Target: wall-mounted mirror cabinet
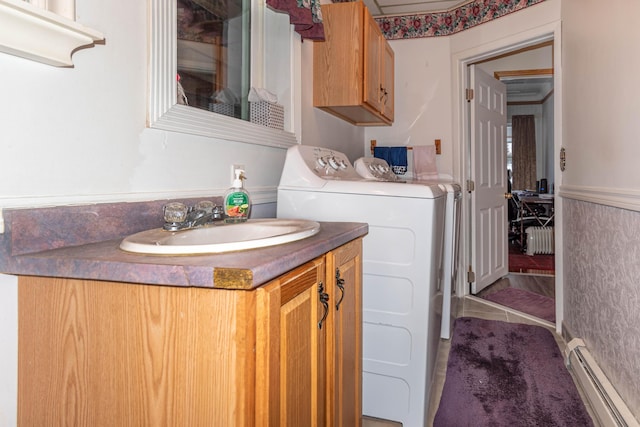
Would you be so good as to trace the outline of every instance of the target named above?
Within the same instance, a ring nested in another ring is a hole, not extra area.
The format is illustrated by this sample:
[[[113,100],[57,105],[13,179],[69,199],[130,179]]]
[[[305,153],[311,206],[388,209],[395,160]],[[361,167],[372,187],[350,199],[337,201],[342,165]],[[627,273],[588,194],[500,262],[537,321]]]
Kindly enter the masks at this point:
[[[263,87],[270,81],[268,73],[293,73],[283,93],[290,93],[295,76],[294,67],[274,69],[274,58],[265,59],[264,50],[274,32],[269,27],[270,17],[262,1],[252,0],[232,0],[222,3],[209,0],[151,0],[150,93],[147,122],[150,127],[266,146],[287,147],[297,143],[295,133],[275,129],[249,122],[249,111],[247,97],[250,87]],[[287,22],[286,32],[290,51],[293,39]],[[290,110],[294,106],[290,98],[281,102]],[[290,61],[291,52],[284,52],[283,57]],[[282,32],[275,31],[281,38]]]

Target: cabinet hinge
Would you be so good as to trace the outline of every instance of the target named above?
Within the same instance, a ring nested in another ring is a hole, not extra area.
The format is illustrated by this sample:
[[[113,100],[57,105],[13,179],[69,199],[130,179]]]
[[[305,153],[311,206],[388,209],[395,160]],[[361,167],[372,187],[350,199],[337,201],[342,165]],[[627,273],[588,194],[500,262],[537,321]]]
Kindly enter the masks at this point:
[[[467,281],[468,283],[472,283],[475,282],[475,271],[474,273],[471,269],[471,267],[469,267],[469,271],[467,273]]]
[[[466,185],[468,193],[469,192],[471,192],[475,190],[475,184],[473,180],[467,180]]]
[[[465,95],[466,101],[470,102],[470,101],[474,99],[474,90],[472,89],[466,89],[466,91]]]

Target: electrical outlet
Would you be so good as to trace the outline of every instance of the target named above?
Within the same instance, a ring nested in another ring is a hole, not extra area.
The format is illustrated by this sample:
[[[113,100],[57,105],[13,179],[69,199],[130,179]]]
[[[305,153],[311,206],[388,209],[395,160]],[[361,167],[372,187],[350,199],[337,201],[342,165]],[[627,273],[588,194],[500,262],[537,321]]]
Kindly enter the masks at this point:
[[[233,181],[235,180],[235,170],[240,169],[245,170],[245,168],[243,164],[232,164],[230,168],[230,184],[233,185]]]

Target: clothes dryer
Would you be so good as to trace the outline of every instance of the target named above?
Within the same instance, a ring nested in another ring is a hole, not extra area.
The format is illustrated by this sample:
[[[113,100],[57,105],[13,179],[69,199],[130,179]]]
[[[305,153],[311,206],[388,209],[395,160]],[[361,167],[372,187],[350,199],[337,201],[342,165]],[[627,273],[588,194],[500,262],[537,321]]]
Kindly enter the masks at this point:
[[[408,427],[425,425],[436,356],[440,342],[441,314],[437,306],[439,257],[442,252],[444,228],[445,192],[437,185],[385,182],[361,178],[343,153],[323,148],[307,146],[295,146],[288,149],[278,191],[277,216],[283,218],[306,218],[321,221],[355,221],[369,223],[369,233],[363,238],[363,415],[400,422]]]
[[[354,162],[354,167],[359,175],[367,179],[380,181],[393,182],[426,183],[427,185],[438,184],[447,194],[446,199],[443,254],[441,262],[441,270],[439,288],[442,292],[442,319],[440,336],[444,339],[450,339],[455,317],[456,305],[454,301],[456,293],[456,284],[458,276],[460,225],[460,211],[462,192],[460,184],[447,180],[422,181],[416,180],[404,180],[396,175],[385,160],[373,157],[361,157]]]

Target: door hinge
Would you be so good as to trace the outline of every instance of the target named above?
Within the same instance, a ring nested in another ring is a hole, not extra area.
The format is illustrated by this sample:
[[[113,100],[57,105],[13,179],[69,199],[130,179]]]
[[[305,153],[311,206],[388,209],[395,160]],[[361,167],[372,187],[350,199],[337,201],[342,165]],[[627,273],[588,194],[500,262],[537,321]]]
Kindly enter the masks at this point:
[[[472,89],[466,89],[465,98],[467,102],[469,102],[474,99],[474,90]]]
[[[471,267],[469,267],[469,271],[467,273],[467,281],[468,283],[472,283],[475,282],[475,274],[471,269]]]
[[[475,189],[475,184],[473,180],[467,180],[467,191],[470,192],[474,191]]]

